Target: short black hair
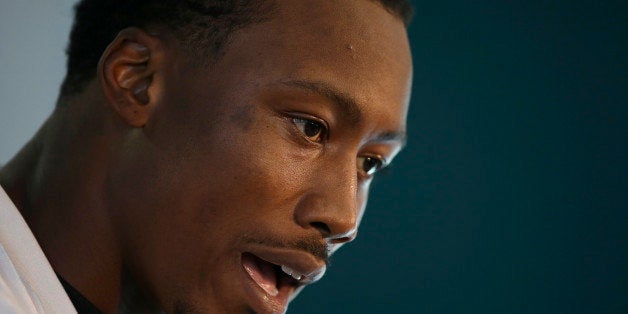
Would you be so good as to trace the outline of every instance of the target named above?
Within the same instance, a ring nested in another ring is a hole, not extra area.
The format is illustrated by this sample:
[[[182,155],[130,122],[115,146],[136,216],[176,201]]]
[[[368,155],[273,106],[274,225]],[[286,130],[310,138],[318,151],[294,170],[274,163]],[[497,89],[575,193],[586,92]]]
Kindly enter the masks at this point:
[[[145,29],[153,27],[165,27],[174,33],[188,52],[200,60],[204,60],[218,57],[221,49],[231,33],[248,25],[261,22],[267,19],[272,11],[272,1],[268,0],[81,0],[75,7],[75,17],[70,36],[69,46],[66,50],[67,58],[67,73],[61,88],[61,96],[66,97],[82,91],[87,83],[95,77],[97,64],[107,46],[121,30],[133,26]],[[412,13],[408,0],[377,0],[391,13],[397,15],[407,26]]]

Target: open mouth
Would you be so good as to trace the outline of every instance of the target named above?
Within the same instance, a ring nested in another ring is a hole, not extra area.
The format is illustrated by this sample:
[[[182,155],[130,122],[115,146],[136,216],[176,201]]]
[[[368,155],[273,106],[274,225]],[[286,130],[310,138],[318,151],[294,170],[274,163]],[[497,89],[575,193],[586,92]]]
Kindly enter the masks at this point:
[[[287,248],[261,246],[252,248],[254,253],[248,252],[241,253],[241,261],[243,272],[248,279],[247,290],[251,301],[249,305],[253,307],[256,313],[283,313],[287,308],[291,295],[297,290],[322,278],[326,269],[325,262],[304,251]]]
[[[300,274],[297,272],[284,265],[278,265],[264,260],[250,253],[242,253],[242,264],[244,268],[249,275],[266,293],[272,297],[277,297],[282,292],[289,292],[297,287],[305,282],[305,275]]]

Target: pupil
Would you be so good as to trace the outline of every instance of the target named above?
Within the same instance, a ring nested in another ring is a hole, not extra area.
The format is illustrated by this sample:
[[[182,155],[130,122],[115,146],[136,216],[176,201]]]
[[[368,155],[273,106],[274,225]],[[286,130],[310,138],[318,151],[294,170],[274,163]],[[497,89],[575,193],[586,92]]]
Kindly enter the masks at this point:
[[[370,157],[366,157],[364,162],[365,164],[365,171],[368,172],[375,168],[378,164],[378,161],[374,158]]]
[[[317,135],[320,133],[321,127],[316,123],[314,123],[310,121],[309,121],[305,124],[304,128],[304,132],[308,137],[312,137]]]

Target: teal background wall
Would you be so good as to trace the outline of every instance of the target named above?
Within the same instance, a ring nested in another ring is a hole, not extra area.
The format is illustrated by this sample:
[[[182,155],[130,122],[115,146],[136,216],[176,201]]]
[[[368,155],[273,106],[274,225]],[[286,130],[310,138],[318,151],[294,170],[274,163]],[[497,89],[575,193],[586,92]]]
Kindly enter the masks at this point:
[[[325,278],[302,293],[289,310],[295,313],[628,313],[628,77],[628,1],[447,0],[439,1],[415,1],[416,15],[410,29],[415,71],[408,148],[376,182],[358,239],[337,253]],[[69,30],[73,0],[1,0],[0,11],[0,164],[6,162],[35,132],[52,109],[54,98],[64,73],[64,49]]]
[[[480,0],[476,1],[415,1],[416,13],[410,29],[415,73],[409,131],[410,144],[388,172],[377,179],[358,239],[338,252],[325,278],[303,292],[290,308],[296,313],[628,313],[628,1],[498,1]]]

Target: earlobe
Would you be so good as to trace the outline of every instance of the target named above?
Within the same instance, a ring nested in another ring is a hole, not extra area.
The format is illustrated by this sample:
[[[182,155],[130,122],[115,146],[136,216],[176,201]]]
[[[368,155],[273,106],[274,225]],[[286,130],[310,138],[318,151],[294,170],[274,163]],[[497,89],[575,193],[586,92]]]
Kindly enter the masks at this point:
[[[119,33],[104,52],[98,65],[98,70],[97,74],[105,97],[111,106],[126,123],[134,127],[143,127],[147,122],[154,107],[155,99],[151,99],[150,92],[155,74],[159,67],[156,54],[160,53],[158,39],[137,28],[127,28]]]

